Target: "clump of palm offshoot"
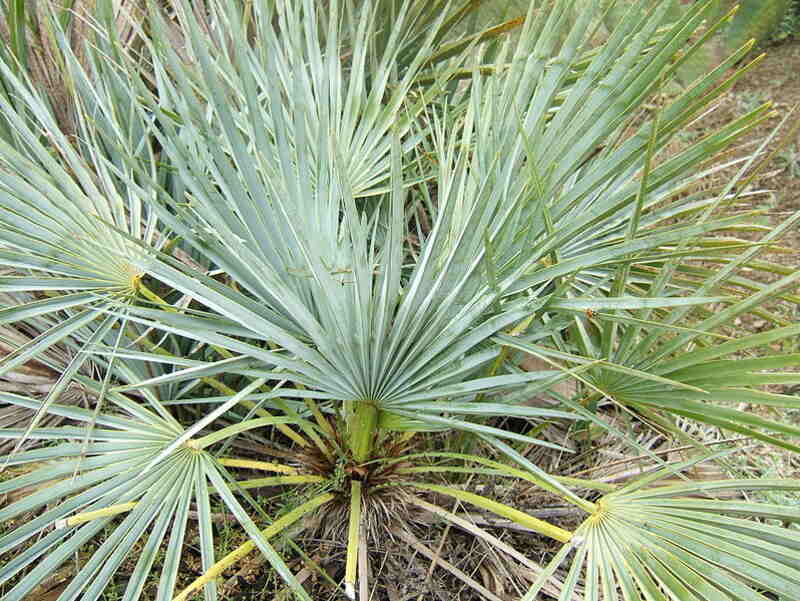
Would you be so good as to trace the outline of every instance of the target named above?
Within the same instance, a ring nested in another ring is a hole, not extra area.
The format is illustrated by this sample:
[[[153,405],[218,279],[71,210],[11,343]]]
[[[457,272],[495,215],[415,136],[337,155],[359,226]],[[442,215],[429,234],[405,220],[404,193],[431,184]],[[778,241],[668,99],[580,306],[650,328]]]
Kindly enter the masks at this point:
[[[799,599],[798,547],[790,527],[800,512],[766,503],[718,498],[723,491],[797,491],[794,480],[661,481],[709,457],[705,448],[685,463],[667,464],[653,455],[653,472],[618,486],[544,470],[529,451],[564,453],[565,446],[547,435],[548,424],[600,427],[636,451],[650,453],[607,417],[622,413],[676,437],[686,436],[676,423],[692,420],[797,452],[798,427],[739,407],[797,407],[797,398],[765,390],[765,384],[796,384],[798,355],[778,349],[800,333],[780,310],[796,303],[797,274],[758,258],[800,215],[769,231],[754,226],[747,205],[766,147],[714,168],[712,158],[773,114],[765,104],[669,156],[665,151],[679,130],[701,116],[755,62],[731,70],[750,49],[746,46],[660,107],[646,104],[720,25],[705,22],[715,2],[696,3],[671,22],[668,2],[635,3],[600,46],[593,42],[603,16],[596,1],[574,22],[565,0],[533,2],[526,16],[482,30],[469,29],[475,2],[369,2],[293,0],[243,4],[213,0],[151,9],[143,26],[132,22],[136,51],[118,36],[114,4],[101,1],[80,61],[51,14],[77,133],[65,136],[50,105],[10,59],[0,65],[5,130],[0,146],[0,290],[16,301],[0,311],[4,327],[33,323],[39,334],[0,358],[0,377],[64,348],[70,358],[53,390],[37,396],[2,390],[0,402],[33,412],[29,425],[0,431],[16,448],[4,465],[41,465],[0,485],[0,495],[33,486],[36,491],[0,509],[0,521],[31,517],[0,536],[2,601],[19,600],[106,528],[105,534],[60,598],[98,600],[138,540],[140,551],[123,598],[140,599],[161,545],[167,543],[156,598],[182,600],[201,590],[207,600],[217,599],[217,577],[257,549],[298,599],[312,599],[287,563],[269,539],[297,532],[320,516],[340,515],[347,552],[342,585],[349,598],[369,599],[367,552],[382,530],[368,526],[390,516],[396,532],[413,509],[459,525],[464,517],[428,501],[446,498],[498,515],[562,545],[547,566],[539,566],[477,526],[471,530],[535,574],[525,601],[548,595],[601,599],[767,599],[766,593]],[[457,480],[464,473],[528,483],[564,500],[585,516],[575,531],[530,515],[521,508],[466,489]],[[211,498],[233,514],[250,541],[222,558],[216,555]],[[203,574],[182,591],[176,588],[190,511],[196,517]],[[256,496],[263,486],[285,486],[290,500],[272,514]],[[736,335],[734,321],[754,312],[772,326],[759,334]],[[87,391],[85,406],[70,406],[60,397],[70,384]],[[738,172],[722,189],[699,184],[717,171]],[[64,427],[44,427],[48,414],[66,419]]]

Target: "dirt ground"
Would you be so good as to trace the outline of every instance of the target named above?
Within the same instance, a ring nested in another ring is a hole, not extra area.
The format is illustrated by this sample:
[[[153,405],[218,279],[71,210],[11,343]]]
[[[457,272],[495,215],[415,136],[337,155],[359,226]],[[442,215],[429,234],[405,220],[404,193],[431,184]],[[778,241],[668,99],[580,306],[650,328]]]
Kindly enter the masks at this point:
[[[726,122],[749,111],[765,101],[772,101],[777,116],[768,120],[748,135],[745,140],[757,141],[766,138],[794,106],[795,112],[784,125],[783,131],[770,143],[770,150],[775,148],[793,125],[800,123],[800,40],[794,40],[763,49],[766,54],[761,63],[744,76],[722,100],[716,120]],[[800,210],[800,129],[766,167],[761,177],[756,181],[757,187],[771,190],[770,197],[760,204],[766,211],[769,226],[777,225],[794,212]],[[783,243],[794,251],[771,256],[772,260],[793,267],[800,267],[800,228],[796,228],[783,239]]]

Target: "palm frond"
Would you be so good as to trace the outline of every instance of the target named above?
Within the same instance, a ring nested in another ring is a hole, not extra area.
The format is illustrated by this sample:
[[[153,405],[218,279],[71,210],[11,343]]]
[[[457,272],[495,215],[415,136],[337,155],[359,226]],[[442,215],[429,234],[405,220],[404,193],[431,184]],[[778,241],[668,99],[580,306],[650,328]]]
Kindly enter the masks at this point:
[[[654,601],[681,600],[739,599],[763,601],[776,594],[794,598],[800,581],[797,559],[798,549],[793,526],[800,518],[797,508],[737,500],[715,500],[714,495],[732,489],[753,491],[798,490],[799,482],[788,480],[732,480],[643,488],[661,473],[632,484],[599,500],[597,512],[586,520],[548,566],[523,599],[533,601],[547,578],[560,565],[569,565],[561,595],[571,595],[582,588],[586,597],[605,600],[649,598]]]

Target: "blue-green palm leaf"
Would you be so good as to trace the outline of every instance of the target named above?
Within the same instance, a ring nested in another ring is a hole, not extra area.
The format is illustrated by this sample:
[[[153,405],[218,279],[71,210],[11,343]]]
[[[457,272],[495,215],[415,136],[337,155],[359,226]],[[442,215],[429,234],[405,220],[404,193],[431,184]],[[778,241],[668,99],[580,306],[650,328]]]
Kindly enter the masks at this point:
[[[764,601],[777,595],[787,599],[796,599],[800,578],[800,552],[794,527],[800,518],[797,508],[744,500],[716,499],[717,495],[746,489],[757,495],[762,491],[797,491],[800,483],[792,480],[734,480],[642,488],[652,477],[599,499],[596,513],[586,520],[548,566],[544,574],[552,574],[559,565],[570,566],[560,598],[569,598],[582,586],[584,599],[633,601],[644,598],[659,601],[679,599],[683,601],[730,600]],[[525,601],[532,601],[545,581],[543,576],[524,597]]]
[[[0,509],[0,521],[6,522],[25,516],[35,516],[6,531],[0,539],[0,552],[7,560],[0,569],[0,582],[9,583],[2,601],[22,600],[84,545],[102,535],[103,542],[86,561],[58,600],[80,599],[87,601],[100,599],[117,571],[142,540],[137,563],[127,583],[124,598],[133,601],[140,598],[153,567],[157,551],[168,538],[169,542],[159,578],[158,601],[171,599],[175,592],[191,503],[196,504],[204,570],[215,562],[209,494],[219,494],[278,571],[291,583],[292,575],[246,514],[231,492],[224,469],[203,447],[202,437],[186,438],[184,429],[173,419],[162,417],[122,395],[110,394],[107,401],[116,411],[105,413],[51,403],[46,411],[69,419],[78,426],[1,430],[0,437],[14,439],[25,435],[40,441],[54,441],[58,444],[15,454],[8,461],[11,466],[44,465],[0,484],[0,495],[33,488],[30,493]],[[35,410],[42,402],[11,394],[1,394],[0,401]],[[205,587],[205,599],[217,599],[214,583]]]

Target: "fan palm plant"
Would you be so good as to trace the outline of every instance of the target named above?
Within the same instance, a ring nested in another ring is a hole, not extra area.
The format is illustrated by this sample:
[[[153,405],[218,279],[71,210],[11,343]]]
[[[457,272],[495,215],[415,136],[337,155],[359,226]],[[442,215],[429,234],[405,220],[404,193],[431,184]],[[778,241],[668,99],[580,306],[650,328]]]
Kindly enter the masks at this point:
[[[703,115],[749,66],[728,72],[750,49],[746,46],[662,107],[645,105],[715,31],[693,38],[715,3],[700,3],[665,28],[669,2],[631,7],[602,46],[592,44],[602,14],[594,9],[572,22],[566,1],[533,4],[525,17],[471,34],[458,27],[478,3],[276,1],[267,3],[176,3],[172,22],[153,7],[133,53],[114,35],[112,6],[99,2],[94,39],[79,62],[54,21],[75,108],[76,137],[62,133],[47,102],[18,68],[0,66],[7,93],[0,100],[9,128],[0,145],[0,263],[15,271],[0,286],[15,302],[0,313],[3,324],[32,323],[41,333],[0,359],[0,376],[64,346],[72,358],[44,399],[5,391],[1,402],[35,412],[30,425],[0,430],[0,437],[17,441],[56,441],[8,456],[6,465],[47,464],[0,484],[2,494],[56,481],[0,510],[0,520],[35,516],[0,537],[0,553],[17,553],[0,568],[5,600],[25,599],[43,578],[105,529],[111,531],[58,599],[98,599],[137,541],[146,537],[123,598],[138,600],[171,527],[156,598],[185,599],[202,588],[206,599],[216,599],[219,574],[257,547],[297,598],[311,598],[270,540],[298,528],[308,514],[345,516],[339,534],[347,545],[343,584],[348,597],[368,599],[366,549],[383,521],[400,528],[405,508],[416,507],[458,524],[463,518],[421,498],[429,493],[479,507],[564,545],[544,569],[476,526],[472,530],[536,574],[526,600],[540,593],[610,599],[766,599],[761,590],[793,596],[800,574],[788,524],[800,520],[797,510],[713,498],[720,489],[797,490],[795,481],[733,481],[657,486],[658,479],[687,466],[668,466],[622,488],[545,471],[529,452],[566,451],[546,435],[547,423],[593,422],[637,448],[604,417],[619,410],[669,431],[676,416],[705,422],[793,450],[798,428],[728,407],[730,401],[796,408],[797,398],[763,391],[761,385],[797,382],[797,374],[766,372],[797,365],[794,353],[739,358],[799,333],[763,303],[795,303],[796,272],[767,285],[741,270],[781,271],[755,257],[800,216],[755,243],[736,236],[753,214],[740,209],[763,149],[736,161],[738,175],[722,188],[702,186],[711,159],[770,115],[769,105],[760,107],[667,158],[666,149],[679,129]],[[528,482],[574,505],[587,518],[574,532],[437,476],[464,472]],[[217,559],[211,515],[212,495],[233,514],[251,541]],[[175,594],[191,505],[195,504],[204,574]],[[738,337],[727,329],[738,316],[758,310],[779,326],[763,334]],[[297,491],[271,515],[249,490],[282,485]],[[67,406],[60,397],[70,381],[86,389],[89,408]],[[745,517],[782,520],[784,526],[768,526],[769,545],[755,543],[757,525]],[[47,415],[67,418],[71,425],[44,428]],[[555,573],[573,549],[573,563],[562,580]],[[449,443],[443,448],[423,444],[437,435]],[[454,432],[476,443],[455,448]],[[252,480],[243,469],[277,474]],[[577,381],[574,397],[557,385]],[[503,426],[508,417],[526,424],[524,429]]]

